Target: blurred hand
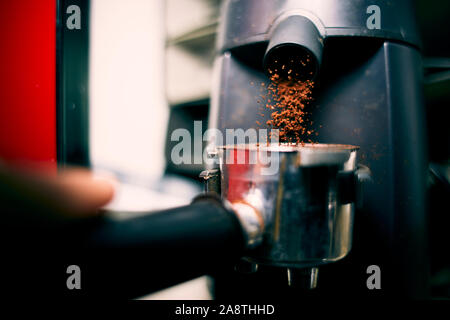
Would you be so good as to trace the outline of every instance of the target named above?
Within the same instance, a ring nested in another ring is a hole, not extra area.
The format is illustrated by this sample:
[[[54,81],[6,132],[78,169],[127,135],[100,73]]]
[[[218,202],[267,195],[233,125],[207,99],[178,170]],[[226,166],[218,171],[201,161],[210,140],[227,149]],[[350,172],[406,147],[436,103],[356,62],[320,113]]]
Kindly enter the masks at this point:
[[[110,202],[114,194],[114,189],[113,182],[109,179],[97,177],[91,172],[85,169],[75,169],[73,168],[64,170],[57,175],[49,178],[40,177],[40,184],[43,185],[59,204],[66,209],[68,214],[83,215],[95,214],[103,206]]]
[[[86,169],[74,168],[58,171],[41,168],[37,169],[28,164],[24,169],[0,164],[0,238],[2,253],[1,274],[8,276],[2,282],[2,289],[12,296],[16,296],[26,294],[34,298],[48,295],[58,297],[68,293],[65,286],[67,267],[75,262],[81,265],[97,255],[97,252],[90,253],[84,243],[86,233],[102,218],[99,214],[99,209],[113,198],[114,186],[112,182],[98,178]]]
[[[101,207],[105,205],[114,197],[114,183],[112,179],[99,178],[86,169],[75,168],[60,170],[57,174],[44,170],[35,170],[11,168],[0,165],[0,204],[1,220],[14,223],[14,224],[45,220],[60,220],[97,215]]]

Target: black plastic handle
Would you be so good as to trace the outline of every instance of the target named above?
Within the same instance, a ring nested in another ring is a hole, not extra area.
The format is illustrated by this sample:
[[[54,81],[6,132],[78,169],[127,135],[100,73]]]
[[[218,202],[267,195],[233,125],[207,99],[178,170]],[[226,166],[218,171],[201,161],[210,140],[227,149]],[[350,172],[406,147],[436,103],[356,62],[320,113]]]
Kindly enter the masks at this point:
[[[84,230],[75,238],[82,239],[82,246],[73,243],[77,257],[72,253],[72,262],[82,265],[84,283],[83,294],[91,296],[133,298],[209,273],[235,261],[245,248],[242,228],[235,214],[225,208],[220,199],[213,196],[202,196],[195,199],[191,205],[150,213],[140,217],[123,220],[116,220],[103,218],[78,230]]]

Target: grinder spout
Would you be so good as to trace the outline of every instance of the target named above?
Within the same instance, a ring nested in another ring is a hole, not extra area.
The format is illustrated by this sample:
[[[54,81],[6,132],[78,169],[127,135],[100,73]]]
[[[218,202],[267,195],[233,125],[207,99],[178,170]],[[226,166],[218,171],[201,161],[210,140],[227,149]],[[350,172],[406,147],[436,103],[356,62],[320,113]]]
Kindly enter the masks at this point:
[[[310,19],[299,15],[293,15],[284,19],[274,26],[270,36],[270,40],[264,57],[263,64],[265,72],[271,77],[275,73],[284,79],[313,80],[317,77],[319,71],[322,58],[323,44],[323,38],[316,26]]]

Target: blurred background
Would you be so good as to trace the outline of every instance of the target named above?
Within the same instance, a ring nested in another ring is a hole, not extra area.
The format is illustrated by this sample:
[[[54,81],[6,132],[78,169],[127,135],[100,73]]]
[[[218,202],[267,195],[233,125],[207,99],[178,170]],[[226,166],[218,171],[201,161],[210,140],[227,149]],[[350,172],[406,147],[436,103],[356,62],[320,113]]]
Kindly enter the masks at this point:
[[[139,191],[137,186],[162,192],[158,196],[157,207],[179,203],[179,198],[189,201],[201,188],[198,176],[204,165],[174,165],[170,159],[170,150],[179,141],[170,141],[170,134],[174,129],[185,128],[193,133],[193,120],[202,121],[203,132],[208,128],[209,93],[211,85],[215,38],[219,14],[220,1],[194,0],[151,0],[114,1],[102,0],[91,0],[89,49],[90,161],[94,169],[113,172],[131,185],[115,200],[112,206],[131,207],[137,210],[156,205],[153,198],[137,196],[142,206],[138,205],[133,194]],[[132,203],[125,203],[126,194],[133,198]]]
[[[202,186],[198,177],[203,165],[174,165],[170,159],[170,150],[178,141],[170,142],[170,133],[177,128],[185,128],[193,132],[193,120],[203,121],[203,130],[207,129],[208,112],[216,29],[218,21],[220,1],[193,0],[90,0],[89,50],[90,160],[93,170],[112,173],[122,182],[114,200],[108,207],[112,209],[135,211],[162,209],[189,203],[194,196],[202,191]],[[144,298],[153,299],[210,299],[207,277],[203,277]]]

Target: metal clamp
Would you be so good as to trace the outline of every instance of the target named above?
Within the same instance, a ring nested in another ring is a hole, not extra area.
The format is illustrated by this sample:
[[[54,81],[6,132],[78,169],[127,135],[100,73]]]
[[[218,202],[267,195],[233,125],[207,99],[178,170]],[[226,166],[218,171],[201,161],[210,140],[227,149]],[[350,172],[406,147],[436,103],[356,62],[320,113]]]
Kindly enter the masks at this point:
[[[199,176],[201,178],[204,180],[204,184],[205,188],[204,191],[207,193],[213,192],[219,195],[220,195],[221,191],[221,187],[220,170],[218,169],[209,169],[211,170],[206,170],[201,172]]]

